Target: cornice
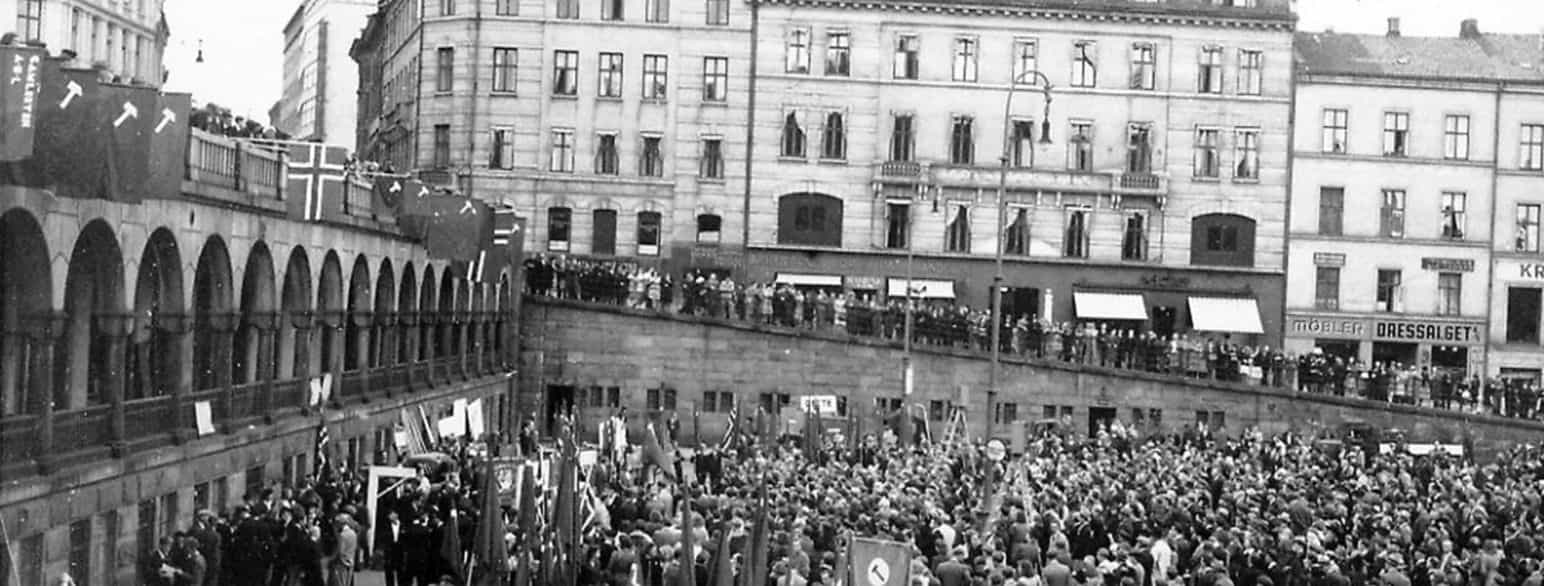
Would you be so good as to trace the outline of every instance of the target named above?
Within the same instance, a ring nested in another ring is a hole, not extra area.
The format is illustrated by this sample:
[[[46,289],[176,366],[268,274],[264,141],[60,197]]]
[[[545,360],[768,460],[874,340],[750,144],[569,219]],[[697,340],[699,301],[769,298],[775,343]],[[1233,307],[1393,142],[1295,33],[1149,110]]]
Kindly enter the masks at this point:
[[[885,1],[863,0],[750,0],[765,5],[784,5],[797,7],[884,11],[1039,19],[1126,23],[1148,25],[1222,27],[1288,32],[1295,30],[1296,16],[1292,14],[1264,14],[1249,16],[1238,16],[1209,11],[1179,10],[1168,12],[1156,12],[1141,5],[1107,9],[995,5],[987,3],[958,4],[912,0]]]

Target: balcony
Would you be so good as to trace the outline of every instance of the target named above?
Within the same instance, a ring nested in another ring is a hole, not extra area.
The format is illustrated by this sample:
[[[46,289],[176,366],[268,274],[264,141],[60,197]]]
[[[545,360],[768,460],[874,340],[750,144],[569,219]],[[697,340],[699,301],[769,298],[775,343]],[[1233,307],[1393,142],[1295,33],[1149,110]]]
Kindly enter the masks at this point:
[[[1112,192],[1112,178],[1110,174],[1022,168],[1008,168],[1005,187],[1011,191],[1070,191],[1104,193]],[[937,164],[930,166],[929,181],[942,187],[996,189],[1002,179],[1002,168],[994,166],[965,166]]]
[[[917,184],[923,181],[926,175],[928,166],[923,163],[912,161],[886,161],[875,165],[875,171],[874,180],[879,183],[892,184]]]

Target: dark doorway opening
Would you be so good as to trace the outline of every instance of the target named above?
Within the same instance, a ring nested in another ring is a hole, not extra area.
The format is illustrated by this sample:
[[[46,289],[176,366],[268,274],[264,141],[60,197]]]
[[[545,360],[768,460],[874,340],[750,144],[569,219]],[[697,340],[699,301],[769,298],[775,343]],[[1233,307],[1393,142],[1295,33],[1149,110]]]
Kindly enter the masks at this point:
[[[549,385],[546,389],[544,423],[546,433],[550,435],[556,433],[559,417],[570,414],[574,411],[576,390],[574,386],[568,385]]]
[[[1359,355],[1359,342],[1352,340],[1315,339],[1315,347],[1321,350],[1326,357],[1340,357],[1343,361],[1350,362],[1356,360]]]
[[[1090,407],[1088,411],[1088,428],[1090,437],[1096,437],[1099,431],[1117,419],[1117,409],[1112,407]]]
[[[1373,353],[1372,360],[1376,363],[1381,363],[1388,365],[1410,366],[1417,363],[1417,345],[1412,343],[1378,342],[1373,344]]]
[[[1177,309],[1171,306],[1153,306],[1151,310],[1151,321],[1153,333],[1161,337],[1167,338],[1174,334],[1177,320]]]
[[[1014,287],[1005,287],[1003,291],[1002,304],[1003,314],[1014,318],[1027,315],[1033,319],[1038,318],[1040,314],[1040,290],[1036,288]]]

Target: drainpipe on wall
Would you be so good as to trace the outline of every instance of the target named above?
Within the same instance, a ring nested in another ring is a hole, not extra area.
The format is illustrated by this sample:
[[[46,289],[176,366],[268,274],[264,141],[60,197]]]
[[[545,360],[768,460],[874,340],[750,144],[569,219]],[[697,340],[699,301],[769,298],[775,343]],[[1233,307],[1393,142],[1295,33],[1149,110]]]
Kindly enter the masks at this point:
[[[1299,77],[1297,68],[1293,66],[1290,72],[1287,130],[1286,175],[1285,187],[1286,191],[1283,203],[1285,207],[1283,237],[1283,248],[1281,253],[1282,281],[1278,329],[1279,336],[1278,349],[1284,348],[1287,341],[1288,321],[1287,314],[1290,280],[1290,267],[1291,263],[1290,248],[1292,241],[1292,211],[1291,204],[1293,200],[1295,157],[1295,129],[1296,111]]]
[[[759,5],[758,0],[749,0],[751,13],[750,36],[750,73],[748,81],[746,136],[744,174],[744,190],[742,204],[742,237],[739,279],[747,279],[749,274],[749,246],[752,194],[752,175],[755,132],[758,59]]]
[[[1505,82],[1500,82],[1496,85],[1492,129],[1492,162],[1489,170],[1491,179],[1489,223],[1490,241],[1485,254],[1486,272],[1487,277],[1486,288],[1487,294],[1485,298],[1486,333],[1482,346],[1481,370],[1479,376],[1482,382],[1489,374],[1491,337],[1494,336],[1493,327],[1495,283],[1496,278],[1494,261],[1495,245],[1498,237],[1496,220],[1498,216],[1499,184],[1500,129],[1502,114],[1503,95],[1506,87]],[[1478,398],[1483,406],[1485,398],[1485,388],[1483,384],[1479,386]]]
[[[415,99],[412,106],[414,126],[413,135],[411,139],[411,148],[412,158],[408,167],[416,170],[419,166],[420,157],[419,148],[423,109],[423,86],[424,54],[426,30],[424,4],[425,0],[417,0],[416,12],[418,44],[417,55],[417,71],[415,75]]]
[[[483,2],[474,2],[475,8],[473,19],[473,43],[471,49],[471,73],[472,85],[469,100],[467,127],[467,157],[462,166],[466,171],[465,196],[471,197],[473,193],[473,175],[475,168],[478,104],[480,93],[480,80],[482,76],[480,69],[480,57],[482,53],[481,36],[483,21]]]

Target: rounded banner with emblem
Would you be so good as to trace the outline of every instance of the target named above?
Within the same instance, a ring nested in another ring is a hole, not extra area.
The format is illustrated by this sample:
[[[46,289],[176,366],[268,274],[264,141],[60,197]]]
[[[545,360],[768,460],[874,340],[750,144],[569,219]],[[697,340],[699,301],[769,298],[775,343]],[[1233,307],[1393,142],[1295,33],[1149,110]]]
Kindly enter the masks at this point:
[[[868,538],[854,537],[849,546],[849,558],[851,562],[851,570],[854,574],[850,583],[854,586],[905,586],[909,580],[910,558],[910,548],[904,543]]]

